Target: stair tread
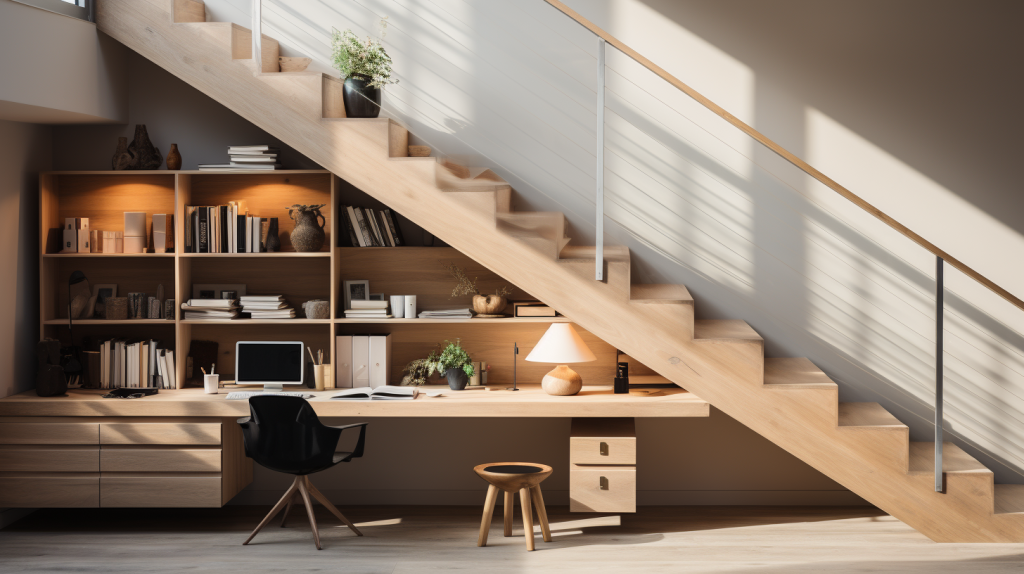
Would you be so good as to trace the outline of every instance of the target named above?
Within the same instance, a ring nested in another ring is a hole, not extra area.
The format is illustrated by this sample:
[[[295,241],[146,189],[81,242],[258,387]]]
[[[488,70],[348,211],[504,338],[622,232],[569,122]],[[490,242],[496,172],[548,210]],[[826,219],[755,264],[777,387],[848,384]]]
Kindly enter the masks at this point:
[[[1024,513],[1024,485],[1016,484],[996,484],[994,490],[995,498],[994,512],[997,514]]]
[[[803,357],[794,358],[766,358],[764,368],[764,386],[773,389],[838,389],[838,385],[808,359]]]
[[[992,474],[992,471],[952,442],[943,442],[943,473],[975,473]],[[934,442],[910,442],[910,449],[909,469],[911,474],[934,474]]]
[[[596,254],[596,246],[588,245],[580,246],[566,246],[562,251],[560,255],[560,260],[569,260],[582,259],[594,261]],[[604,246],[604,259],[607,261],[629,261],[630,253],[628,247],[622,246]]]
[[[684,303],[693,304],[693,299],[685,286],[677,284],[632,284],[630,287],[630,301],[634,303],[646,303],[650,304],[667,303]]]
[[[907,427],[881,405],[877,403],[863,402],[859,403],[839,403],[838,418],[840,427],[881,427],[907,429]]]
[[[755,332],[744,320],[696,320],[694,323],[694,339],[713,340],[720,340],[741,339],[763,341],[762,337]]]

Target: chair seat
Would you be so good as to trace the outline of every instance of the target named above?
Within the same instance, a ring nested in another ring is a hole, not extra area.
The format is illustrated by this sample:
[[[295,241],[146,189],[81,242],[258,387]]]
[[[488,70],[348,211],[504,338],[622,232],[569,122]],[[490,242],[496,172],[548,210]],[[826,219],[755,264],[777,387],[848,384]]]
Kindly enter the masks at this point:
[[[480,477],[496,487],[506,492],[516,492],[524,488],[528,489],[538,485],[551,475],[553,469],[547,465],[535,463],[517,462],[503,462],[478,465],[473,469]]]

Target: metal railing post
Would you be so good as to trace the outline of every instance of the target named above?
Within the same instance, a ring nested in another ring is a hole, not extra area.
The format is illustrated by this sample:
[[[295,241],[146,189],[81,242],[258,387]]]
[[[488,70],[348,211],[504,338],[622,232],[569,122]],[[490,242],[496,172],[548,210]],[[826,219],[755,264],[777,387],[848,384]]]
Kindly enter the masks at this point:
[[[936,257],[936,369],[935,376],[936,380],[935,401],[935,452],[934,459],[935,465],[934,469],[935,491],[940,493],[944,491],[943,486],[943,295],[944,291],[943,282],[943,261],[942,257]]]
[[[604,138],[605,112],[605,73],[606,41],[602,38],[598,38],[597,77],[596,150],[596,233],[595,266],[595,279],[602,282],[604,278],[603,268],[604,262],[603,254],[604,238]]]

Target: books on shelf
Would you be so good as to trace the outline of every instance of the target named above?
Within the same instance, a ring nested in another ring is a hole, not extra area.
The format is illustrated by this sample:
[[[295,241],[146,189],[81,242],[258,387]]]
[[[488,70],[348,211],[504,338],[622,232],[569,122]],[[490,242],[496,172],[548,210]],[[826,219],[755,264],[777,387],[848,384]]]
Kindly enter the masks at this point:
[[[237,300],[231,299],[190,299],[189,301],[182,303],[181,307],[184,312],[184,319],[196,321],[210,320],[213,321],[237,319],[239,314]]]
[[[369,208],[341,205],[339,211],[342,222],[346,230],[342,235],[343,243],[346,239],[351,247],[394,247],[406,245],[396,216],[390,209],[376,210]]]
[[[346,400],[412,400],[416,398],[420,391],[418,387],[410,386],[396,386],[386,385],[375,388],[367,387],[352,388],[343,390],[330,397],[331,399]]]
[[[417,317],[421,318],[450,319],[473,318],[473,311],[468,308],[459,308],[461,309],[437,310],[422,311]]]
[[[100,343],[100,387],[104,389],[123,388],[156,387],[166,389],[176,388],[174,352],[163,347],[161,342],[156,340],[141,340],[125,338],[113,338]]]
[[[388,312],[388,301],[364,300],[354,300],[349,303],[353,307],[345,310],[345,318],[363,318],[378,319],[391,318],[394,316]]]
[[[229,201],[226,205],[212,206],[185,206],[185,251],[192,253],[254,253],[266,251],[267,237],[271,224],[278,218],[263,218],[250,212],[245,200]]]
[[[549,306],[541,302],[513,302],[513,317],[554,317],[558,316],[557,312]]]
[[[242,307],[242,312],[249,314],[251,319],[286,319],[295,318],[296,314],[294,309],[288,306],[283,295],[247,295],[240,297],[239,301]]]
[[[230,163],[224,164],[199,164],[199,171],[231,171],[254,170],[271,170],[280,169],[281,165],[278,161],[278,148],[266,145],[248,145],[246,146],[228,146],[228,152]]]

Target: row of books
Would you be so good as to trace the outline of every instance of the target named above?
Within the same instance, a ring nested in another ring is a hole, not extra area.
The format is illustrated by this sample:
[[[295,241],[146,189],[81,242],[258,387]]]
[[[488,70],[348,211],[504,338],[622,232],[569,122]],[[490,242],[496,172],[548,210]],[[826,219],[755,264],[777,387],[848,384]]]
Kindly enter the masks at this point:
[[[240,318],[240,313],[248,314],[250,319],[290,319],[296,317],[295,310],[288,306],[283,295],[246,295],[236,299],[191,299],[182,305],[185,320],[202,321],[211,321],[230,320]]]
[[[262,218],[249,212],[243,200],[230,202],[226,205],[214,206],[185,206],[186,243],[184,251],[194,253],[248,253],[265,252],[271,225],[278,218]]]
[[[166,389],[176,388],[174,351],[163,348],[161,342],[154,340],[140,340],[116,338],[104,341],[100,346],[100,387],[105,389],[122,388],[156,387]]]
[[[230,163],[224,164],[199,164],[199,171],[233,171],[256,170],[273,170],[282,168],[278,159],[279,149],[268,145],[249,145],[245,146],[229,146],[228,151]]]
[[[407,245],[399,227],[395,215],[390,209],[376,210],[352,206],[341,205],[339,211],[347,232],[343,237],[347,237],[351,247],[394,247]]]
[[[366,300],[354,300],[350,302],[351,308],[345,310],[345,318],[358,318],[377,319],[392,318],[392,314],[388,313],[388,301]]]

